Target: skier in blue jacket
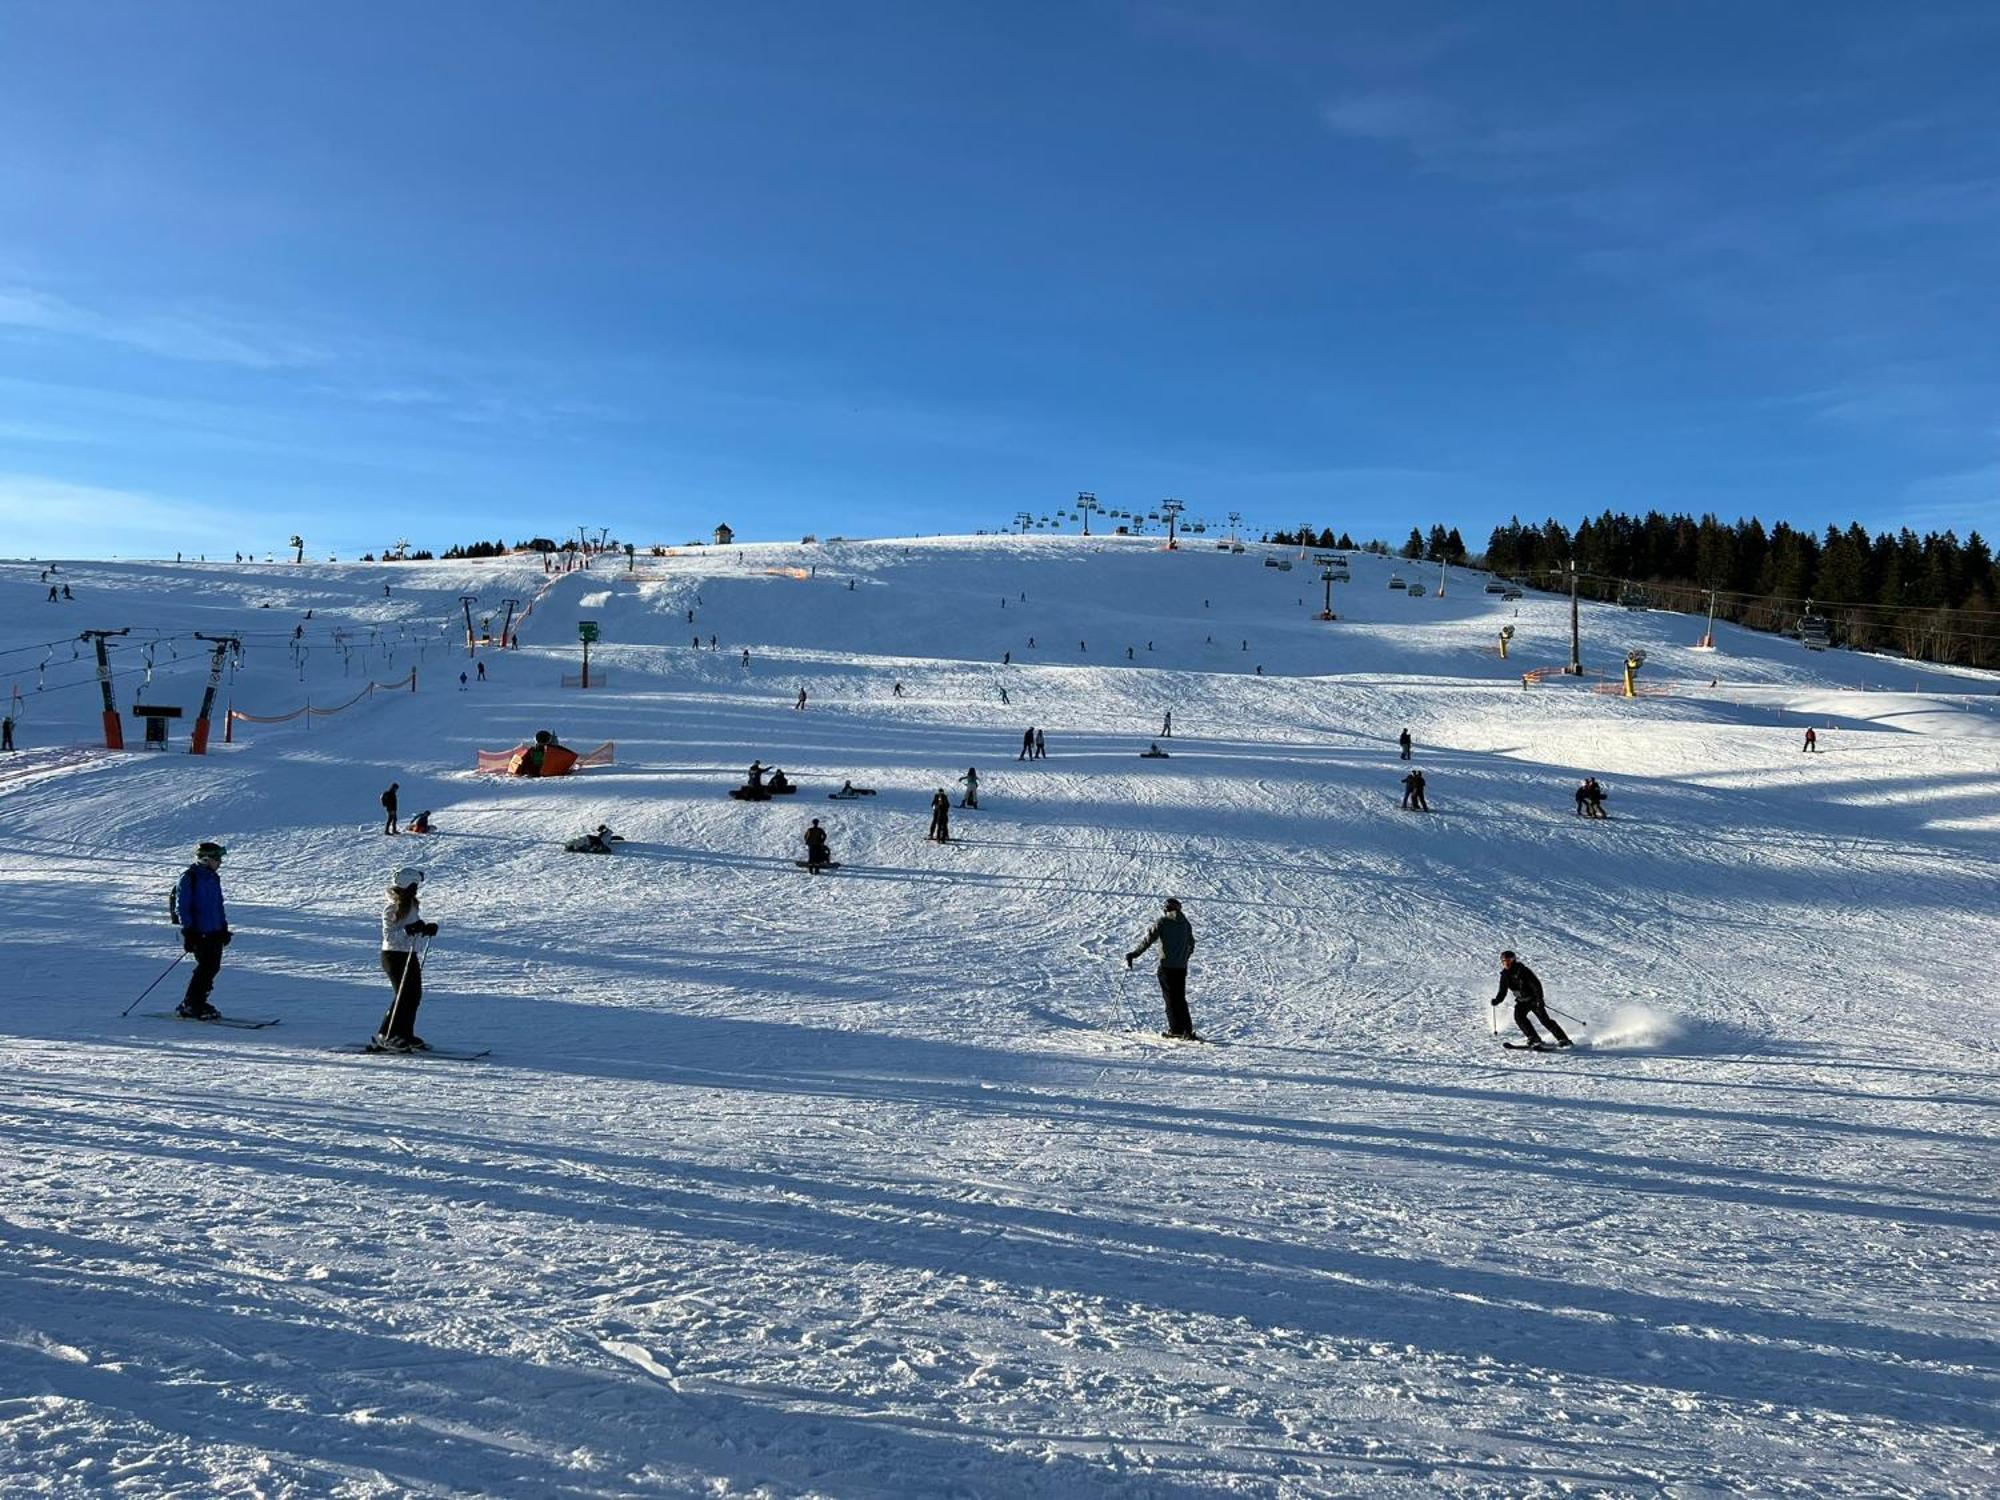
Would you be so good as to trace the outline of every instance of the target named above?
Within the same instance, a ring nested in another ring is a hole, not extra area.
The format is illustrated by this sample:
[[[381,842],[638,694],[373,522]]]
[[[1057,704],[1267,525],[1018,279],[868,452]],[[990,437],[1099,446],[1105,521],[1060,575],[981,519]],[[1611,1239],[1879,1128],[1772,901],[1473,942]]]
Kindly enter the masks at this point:
[[[195,957],[195,968],[177,1013],[183,1017],[202,1020],[219,1019],[220,1013],[208,1000],[220,967],[223,949],[232,941],[218,872],[226,849],[209,840],[197,846],[194,861],[179,879],[175,890],[174,917],[181,927],[184,950]]]

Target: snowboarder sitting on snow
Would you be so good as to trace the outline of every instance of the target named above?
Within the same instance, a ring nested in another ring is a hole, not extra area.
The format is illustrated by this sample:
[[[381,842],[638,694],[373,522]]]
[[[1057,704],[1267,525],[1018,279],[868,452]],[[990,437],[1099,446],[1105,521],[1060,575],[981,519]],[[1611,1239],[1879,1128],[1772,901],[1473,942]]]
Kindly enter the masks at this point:
[[[422,810],[414,817],[404,831],[413,834],[428,834],[434,831],[432,823],[432,814],[430,810]]]
[[[220,1013],[208,999],[222,960],[222,950],[232,941],[218,872],[226,850],[218,843],[204,841],[198,845],[194,861],[179,879],[170,904],[170,916],[181,928],[184,951],[195,957],[195,967],[177,1013],[186,1019],[219,1020]]]
[[[428,1051],[428,1045],[414,1033],[414,1019],[422,999],[421,953],[423,941],[438,934],[438,925],[421,918],[417,890],[425,878],[423,870],[403,866],[390,877],[382,919],[381,968],[394,989],[392,1002],[371,1044],[389,1051]]]
[[[1510,951],[1500,953],[1501,971],[1498,991],[1490,1003],[1497,1007],[1510,991],[1516,996],[1514,1018],[1532,1048],[1543,1050],[1547,1045],[1535,1028],[1531,1017],[1540,1020],[1561,1047],[1570,1047],[1572,1042],[1547,1011],[1542,986],[1537,976]]]
[[[786,794],[795,792],[796,788],[781,769],[774,769],[770,773],[766,788],[770,794]]]
[[[1195,943],[1194,934],[1177,898],[1165,899],[1163,914],[1153,925],[1140,945],[1124,956],[1129,969],[1139,955],[1157,942],[1160,949],[1158,980],[1164,1000],[1167,1028],[1165,1035],[1181,1039],[1200,1040],[1192,1022],[1186,998],[1187,969]]]
[[[1161,749],[1156,741],[1151,743],[1148,750],[1140,753],[1140,758],[1170,758],[1169,753]]]
[[[582,852],[596,854],[609,854],[613,852],[612,843],[624,841],[623,837],[613,833],[607,824],[600,823],[593,832],[568,840],[565,845],[565,852]]]
[[[807,868],[815,873],[831,863],[826,833],[821,826],[819,820],[814,818],[803,836],[807,852]]]
[[[857,787],[849,780],[843,780],[842,786],[837,792],[829,794],[829,798],[842,800],[874,795],[876,794],[873,788]]]
[[[1425,778],[1421,770],[1413,770],[1403,779],[1404,791],[1402,805],[1403,809],[1428,811],[1425,789]]]

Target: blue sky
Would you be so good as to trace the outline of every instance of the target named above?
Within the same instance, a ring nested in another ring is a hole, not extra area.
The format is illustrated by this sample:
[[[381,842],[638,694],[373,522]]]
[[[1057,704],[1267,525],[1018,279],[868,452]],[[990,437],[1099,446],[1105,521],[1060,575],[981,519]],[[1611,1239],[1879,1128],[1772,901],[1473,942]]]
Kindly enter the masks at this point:
[[[1191,514],[1319,523],[1398,540],[1412,523],[1458,525],[1476,547],[1498,520],[1653,507],[1889,528],[2000,530],[2000,8],[1987,4],[1256,5],[1079,0],[1069,4],[131,4],[14,0],[0,26],[0,553],[273,550],[296,529],[321,553],[608,527],[640,543],[683,541],[726,519],[747,537],[965,530],[1055,509],[1081,489],[1132,507],[1179,495]]]

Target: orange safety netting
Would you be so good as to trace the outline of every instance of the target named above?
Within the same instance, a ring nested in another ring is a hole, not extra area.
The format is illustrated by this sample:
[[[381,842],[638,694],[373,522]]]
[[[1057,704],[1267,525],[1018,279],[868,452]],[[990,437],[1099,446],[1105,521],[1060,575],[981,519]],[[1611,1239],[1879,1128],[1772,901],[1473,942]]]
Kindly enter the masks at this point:
[[[377,683],[372,681],[347,701],[332,707],[316,707],[309,702],[300,708],[285,714],[273,716],[259,716],[231,709],[227,713],[227,721],[263,724],[281,724],[302,716],[325,717],[340,713],[354,704],[378,691],[415,689],[416,674],[414,668],[408,676],[393,683]]]
[[[536,747],[531,744],[523,744],[502,752],[477,751],[477,771],[483,773],[534,774],[545,776],[569,774],[574,769],[614,765],[615,742],[605,742],[591,751],[581,754],[559,745],[546,746],[542,767],[537,773],[515,768],[526,765],[525,757]],[[568,757],[558,770],[554,762],[560,757]]]

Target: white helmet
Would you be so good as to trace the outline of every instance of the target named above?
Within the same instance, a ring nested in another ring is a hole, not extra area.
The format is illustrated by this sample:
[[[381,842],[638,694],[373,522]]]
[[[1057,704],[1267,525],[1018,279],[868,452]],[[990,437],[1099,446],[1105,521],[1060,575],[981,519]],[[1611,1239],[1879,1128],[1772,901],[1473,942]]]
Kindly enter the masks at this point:
[[[395,889],[413,889],[421,884],[425,878],[424,870],[413,867],[406,866],[398,869],[390,878],[390,886]]]

